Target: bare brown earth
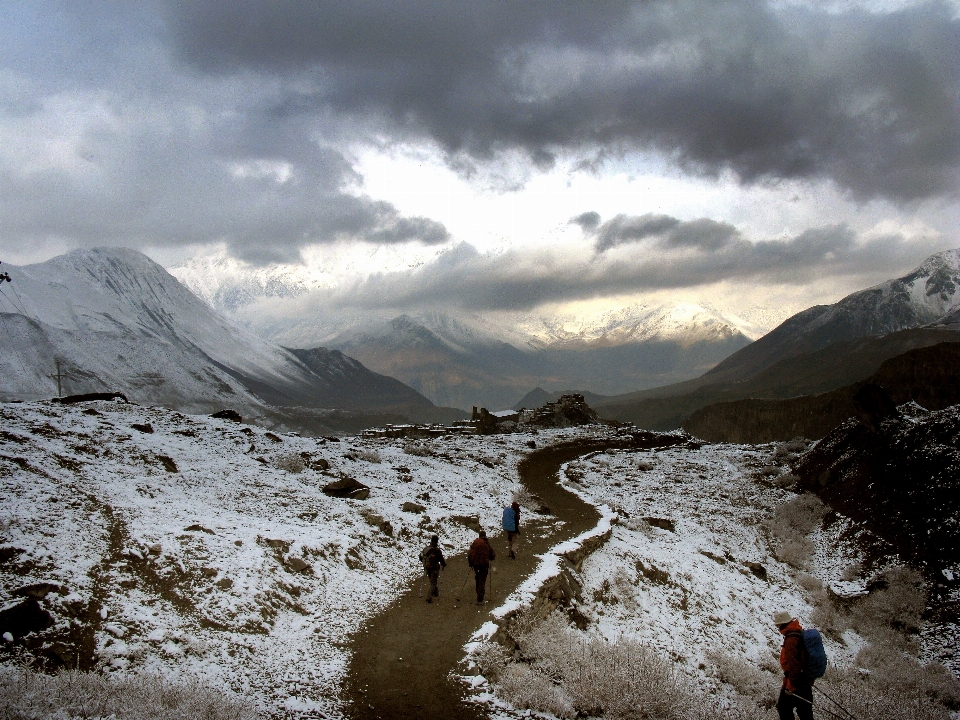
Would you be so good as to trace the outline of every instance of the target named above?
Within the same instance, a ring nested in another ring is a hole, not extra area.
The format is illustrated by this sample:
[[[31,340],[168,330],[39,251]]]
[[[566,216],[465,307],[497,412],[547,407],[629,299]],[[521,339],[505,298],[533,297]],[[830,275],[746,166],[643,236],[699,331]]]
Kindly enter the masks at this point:
[[[528,513],[523,517],[521,543],[516,561],[506,557],[505,537],[489,532],[497,557],[492,566],[485,607],[478,607],[473,587],[473,577],[466,560],[466,549],[447,558],[447,566],[441,577],[440,598],[429,604],[419,596],[420,578],[413,580],[399,600],[361,629],[354,639],[354,653],[348,676],[346,695],[351,717],[361,719],[381,718],[478,719],[488,717],[482,708],[464,701],[465,687],[448,676],[464,657],[463,647],[473,633],[490,618],[489,611],[500,604],[536,568],[538,554],[595,526],[600,517],[596,510],[556,484],[559,466],[589,452],[619,447],[651,447],[678,443],[680,439],[644,433],[642,437],[625,436],[614,440],[578,441],[533,452],[519,464],[520,479],[532,493],[540,497],[554,517],[539,517]],[[545,521],[560,519],[563,524]]]

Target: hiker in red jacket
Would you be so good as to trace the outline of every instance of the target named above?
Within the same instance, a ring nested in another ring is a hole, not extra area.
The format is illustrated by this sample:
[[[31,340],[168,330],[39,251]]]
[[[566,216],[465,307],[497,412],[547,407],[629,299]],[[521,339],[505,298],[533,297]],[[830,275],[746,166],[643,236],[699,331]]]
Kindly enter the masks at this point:
[[[495,553],[486,536],[485,531],[479,530],[479,536],[472,544],[468,552],[468,562],[475,574],[475,583],[478,605],[483,603],[485,588],[490,562],[496,558]]]
[[[813,708],[812,679],[807,677],[804,672],[806,656],[806,650],[803,639],[803,629],[799,622],[789,612],[781,611],[774,614],[773,619],[784,638],[780,654],[780,664],[784,674],[782,686],[776,707],[781,720],[794,720],[794,708],[800,720],[813,720]]]

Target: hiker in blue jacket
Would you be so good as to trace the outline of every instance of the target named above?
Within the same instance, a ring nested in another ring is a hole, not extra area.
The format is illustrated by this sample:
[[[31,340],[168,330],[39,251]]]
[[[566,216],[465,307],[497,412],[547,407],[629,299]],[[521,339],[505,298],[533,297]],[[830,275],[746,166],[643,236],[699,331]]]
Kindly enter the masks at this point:
[[[520,507],[518,502],[513,502],[510,507],[504,509],[502,522],[503,528],[507,535],[509,558],[516,559],[515,551],[520,531]]]

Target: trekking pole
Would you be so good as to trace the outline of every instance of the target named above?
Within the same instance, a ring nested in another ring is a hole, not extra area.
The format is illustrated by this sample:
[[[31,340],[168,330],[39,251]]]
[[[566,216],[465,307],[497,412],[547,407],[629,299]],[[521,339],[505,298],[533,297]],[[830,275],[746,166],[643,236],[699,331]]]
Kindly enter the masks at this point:
[[[821,707],[820,711],[827,713],[830,716],[839,720],[848,720],[848,716],[841,715],[825,707]],[[813,706],[812,701],[790,692],[786,692],[787,695],[791,697],[804,702],[812,706]],[[856,718],[848,713],[849,720],[856,720]],[[845,709],[844,712],[848,712]]]
[[[443,570],[442,566],[438,575],[437,582],[437,598],[441,597],[440,596],[440,589],[442,584]]]
[[[465,575],[464,580],[458,593],[455,599],[458,603],[461,599],[462,593],[466,583],[469,578],[470,568],[468,570]]]
[[[421,581],[419,589],[418,596],[420,598],[422,598],[422,595],[423,587],[426,575],[426,570],[421,578]]]
[[[850,711],[845,708],[835,699],[832,696],[821,690],[815,686],[813,686],[815,690],[833,703],[837,707],[841,710],[852,720],[856,720],[856,718]]]
[[[494,594],[492,581],[494,570],[495,572],[495,566],[491,565],[491,568],[489,576],[489,594],[491,602]]]

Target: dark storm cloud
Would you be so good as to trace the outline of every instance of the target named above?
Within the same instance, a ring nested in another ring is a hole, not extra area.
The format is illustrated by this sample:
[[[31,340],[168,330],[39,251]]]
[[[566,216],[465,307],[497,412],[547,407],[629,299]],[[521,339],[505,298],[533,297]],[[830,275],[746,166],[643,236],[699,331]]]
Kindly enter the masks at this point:
[[[277,106],[284,113],[334,112],[378,122],[381,131],[436,139],[452,154],[488,158],[503,148],[521,148],[538,167],[549,167],[560,152],[592,154],[601,149],[658,148],[688,170],[711,173],[732,170],[744,181],[785,178],[829,178],[861,197],[909,199],[956,193],[960,160],[960,22],[949,4],[931,3],[892,13],[830,13],[798,8],[774,8],[756,0],[739,2],[482,2],[460,3],[392,0],[340,3],[202,0],[170,3],[166,15],[171,35],[181,57],[199,71],[227,76],[247,72],[299,79]]]
[[[225,243],[233,255],[256,263],[297,261],[304,245],[342,241],[366,241],[379,244],[447,242],[449,234],[443,225],[429,218],[405,216],[390,204],[364,195],[361,179],[336,143],[341,139],[323,118],[277,113],[277,107],[286,95],[271,78],[208,78],[173,66],[160,13],[150,4],[102,3],[85,7],[43,2],[16,6],[0,27],[0,136],[6,138],[0,152],[0,244],[64,247],[106,245],[149,247]]]
[[[706,218],[683,222],[674,217],[660,214],[647,214],[640,216],[630,216],[621,214],[600,225],[598,213],[586,213],[583,215],[596,215],[596,225],[590,227],[578,222],[576,218],[571,222],[581,225],[585,232],[596,236],[595,245],[597,252],[603,252],[617,246],[651,240],[664,247],[681,248],[685,247],[715,250],[720,249],[740,235],[733,225],[719,222]]]
[[[409,272],[377,274],[335,299],[342,306],[401,309],[440,306],[479,310],[528,310],[549,302],[565,302],[640,292],[704,286],[723,281],[742,281],[803,284],[825,273],[859,275],[883,270],[892,264],[919,261],[928,250],[907,243],[901,235],[891,235],[863,242],[850,228],[840,225],[811,229],[789,239],[749,242],[737,233],[723,244],[661,245],[644,251],[639,245],[624,247],[635,252],[614,259],[608,254],[578,256],[570,251],[514,250],[499,254],[482,254],[470,245],[460,244],[427,265]]]

